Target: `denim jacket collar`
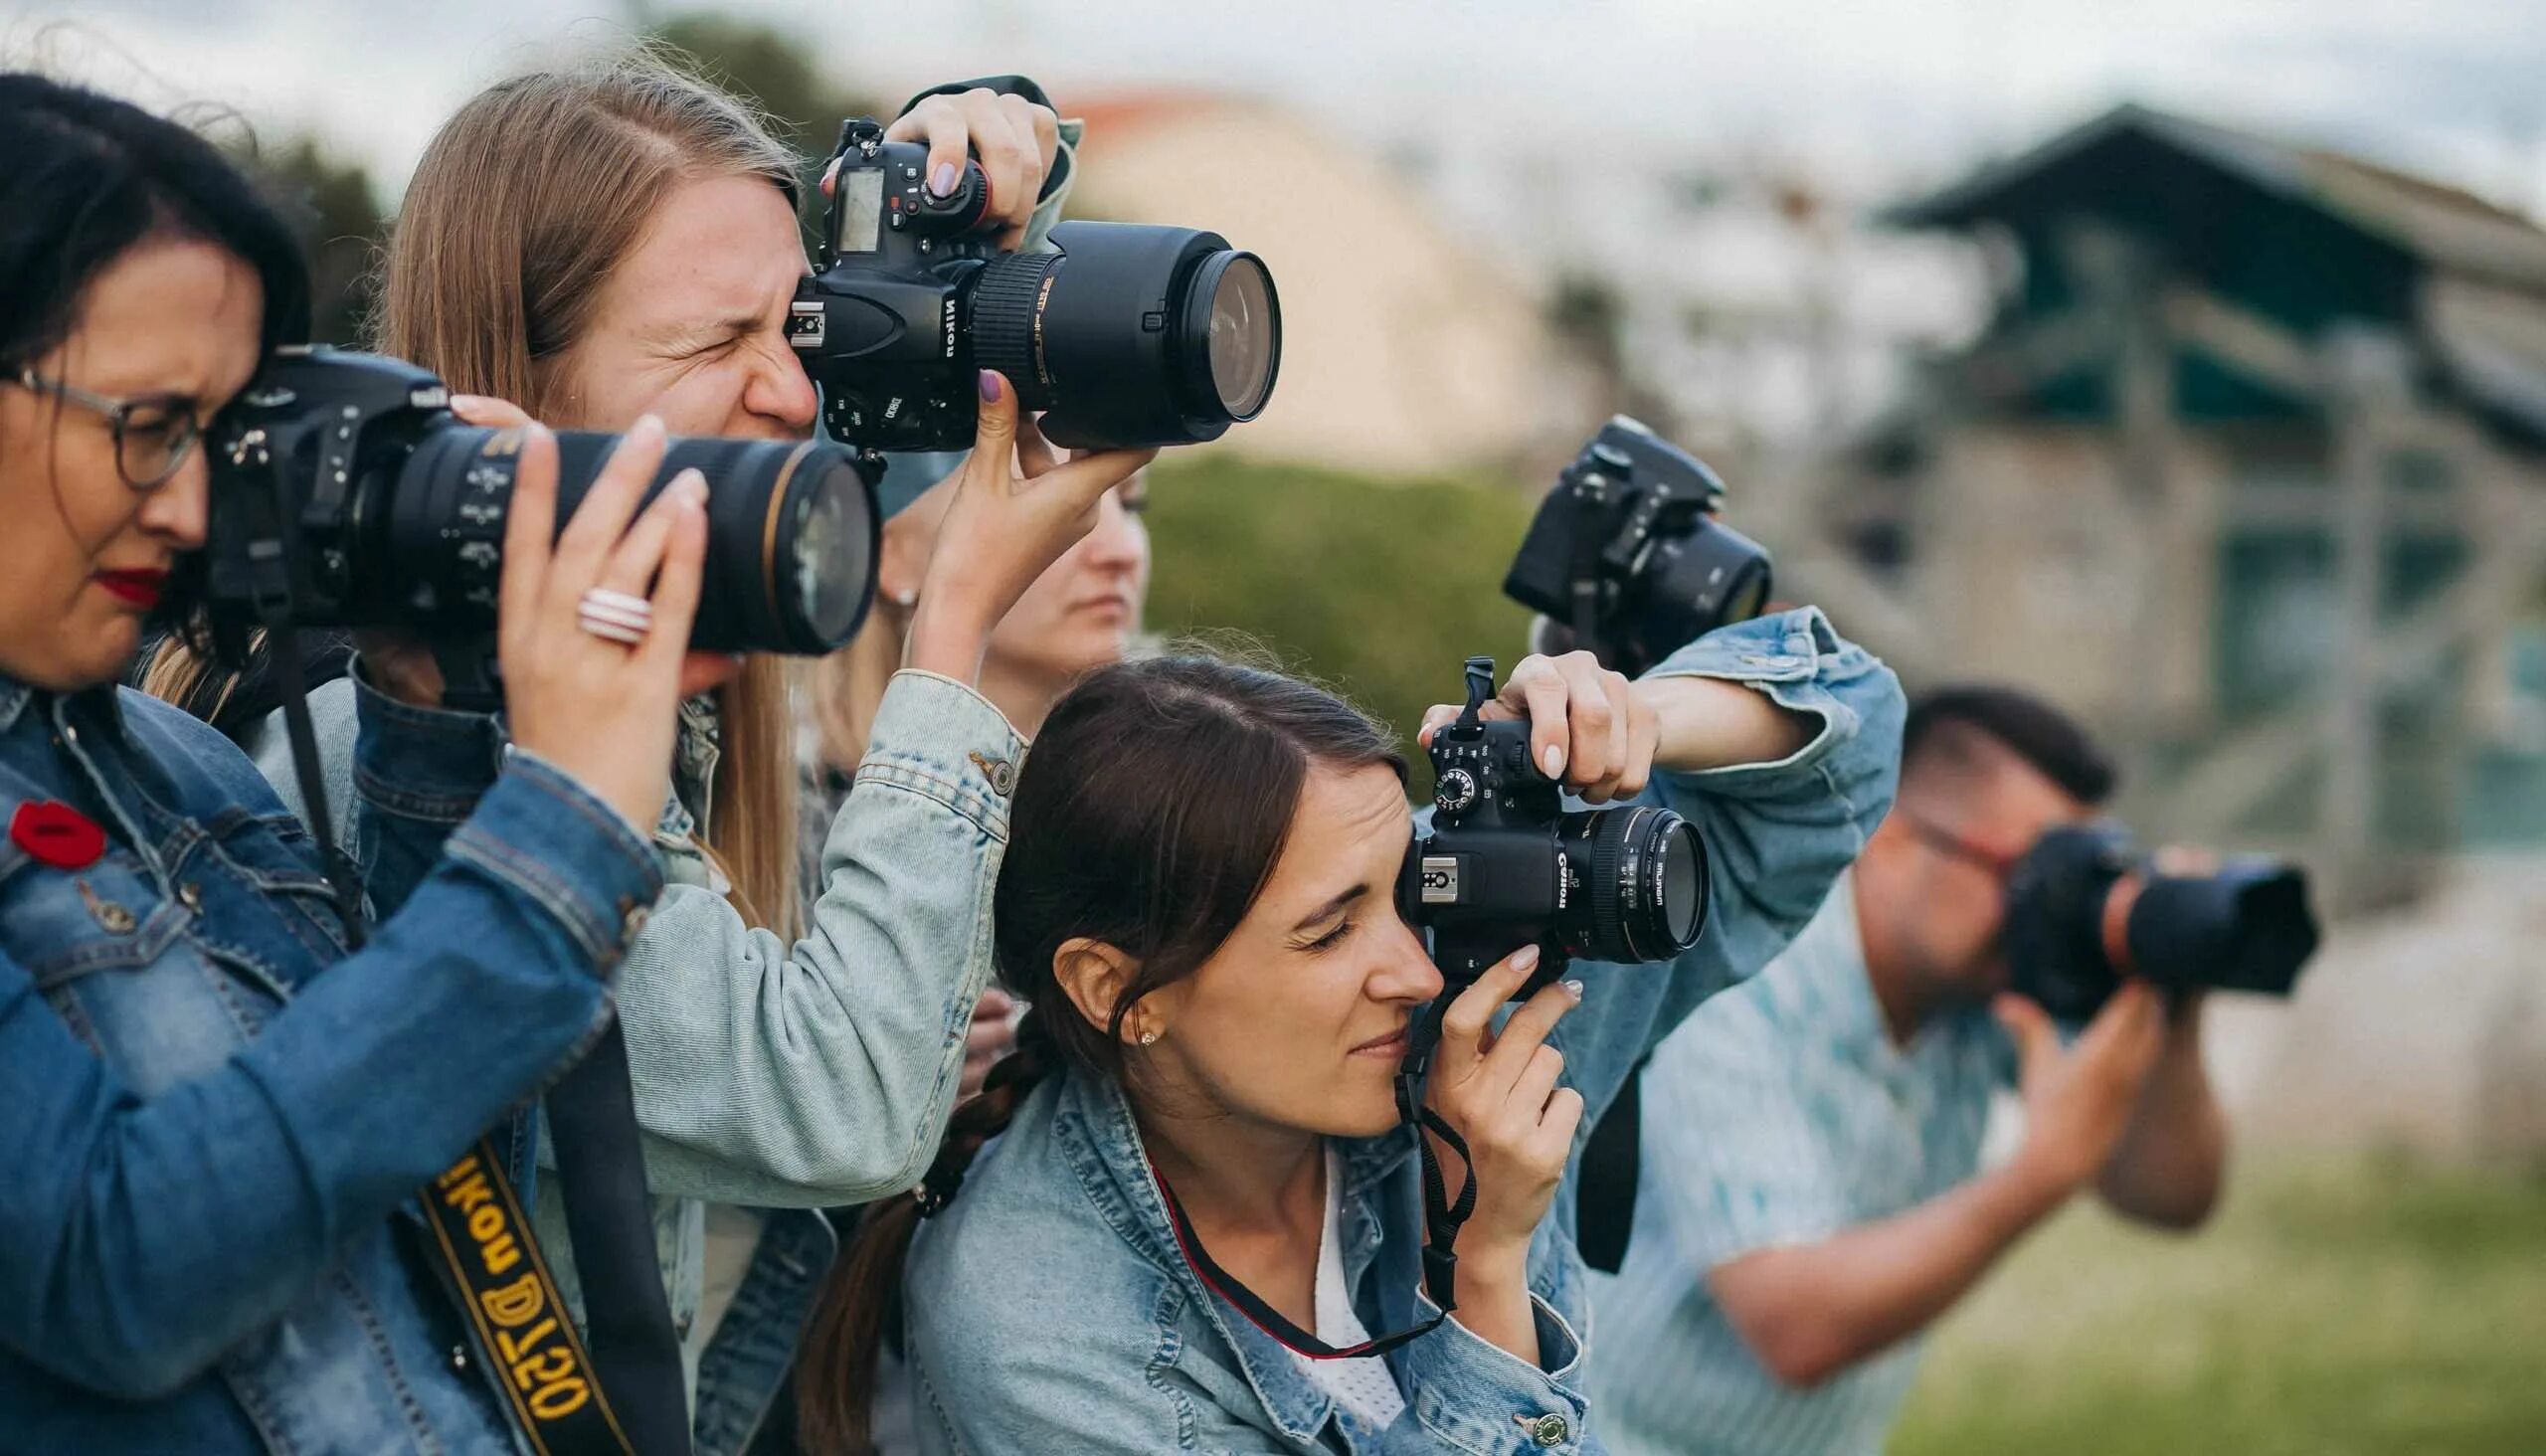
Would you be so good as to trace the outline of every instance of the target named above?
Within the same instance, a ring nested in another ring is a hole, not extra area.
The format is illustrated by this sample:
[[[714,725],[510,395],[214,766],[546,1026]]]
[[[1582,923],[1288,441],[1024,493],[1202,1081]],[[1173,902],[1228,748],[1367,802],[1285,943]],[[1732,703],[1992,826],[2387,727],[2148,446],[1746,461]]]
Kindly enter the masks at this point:
[[[30,687],[4,676],[0,676],[0,734],[12,729],[34,694]]]
[[[1266,1413],[1294,1440],[1310,1442],[1334,1413],[1334,1396],[1305,1373],[1290,1351],[1213,1295],[1182,1251],[1127,1097],[1112,1078],[1062,1073],[1053,1128],[1057,1144],[1101,1213],[1138,1252],[1167,1269],[1226,1341]],[[1348,1287],[1357,1287],[1386,1231],[1382,1226],[1382,1185],[1415,1153],[1411,1134],[1400,1129],[1378,1138],[1333,1140],[1345,1175],[1340,1227]],[[1402,1236],[1419,1238],[1419,1230],[1409,1227]]]
[[[116,687],[110,682],[64,695],[63,700],[107,726],[120,738],[124,736],[123,716]],[[0,676],[0,734],[5,734],[16,726],[28,708],[44,695],[31,686],[6,676]]]

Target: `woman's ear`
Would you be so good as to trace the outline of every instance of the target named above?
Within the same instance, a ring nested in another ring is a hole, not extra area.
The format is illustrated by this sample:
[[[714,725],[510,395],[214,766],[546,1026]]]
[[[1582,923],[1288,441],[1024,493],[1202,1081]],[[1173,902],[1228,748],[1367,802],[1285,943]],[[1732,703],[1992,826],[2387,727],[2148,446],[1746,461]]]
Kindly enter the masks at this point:
[[[1113,945],[1083,937],[1067,941],[1054,953],[1054,980],[1080,1015],[1101,1032],[1112,1026],[1115,1007],[1134,982],[1140,963]],[[1142,1033],[1142,1010],[1136,1007],[1125,1019],[1122,1036],[1137,1041]]]

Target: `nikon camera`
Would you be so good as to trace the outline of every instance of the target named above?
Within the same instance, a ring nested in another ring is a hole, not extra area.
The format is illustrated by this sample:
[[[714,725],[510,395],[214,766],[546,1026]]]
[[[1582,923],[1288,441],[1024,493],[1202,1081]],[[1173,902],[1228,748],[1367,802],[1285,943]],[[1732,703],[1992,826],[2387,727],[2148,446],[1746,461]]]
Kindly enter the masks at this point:
[[[1467,703],[1459,720],[1435,733],[1428,752],[1435,772],[1435,816],[1429,832],[1415,835],[1398,880],[1397,909],[1409,925],[1432,929],[1433,954],[1453,996],[1496,962],[1531,943],[1543,949],[1539,968],[1514,999],[1523,999],[1558,978],[1573,956],[1623,963],[1665,962],[1695,944],[1705,924],[1710,899],[1705,843],[1684,817],[1658,806],[1634,805],[1565,812],[1559,785],[1534,764],[1527,721],[1483,721],[1479,710],[1495,694],[1494,659],[1474,656],[1466,662]]]
[[[1767,551],[1718,519],[1726,489],[1714,470],[1626,416],[1615,416],[1587,443],[1544,500],[1506,577],[1505,594],[1570,631],[1576,646],[1593,651],[1611,669],[1638,676],[1677,648],[1719,627],[1756,617],[1768,601],[1772,571]]]
[[[468,426],[450,414],[446,384],[428,371],[392,358],[304,345],[280,350],[216,424],[209,443],[214,482],[206,584],[217,646],[237,657],[249,631],[277,613],[299,627],[405,627],[440,644],[479,637],[490,655],[505,528],[521,444],[520,432]],[[869,479],[848,453],[830,443],[682,439],[671,441],[644,498],[650,500],[684,467],[697,466],[708,479],[708,544],[692,645],[728,652],[825,653],[852,637],[871,601],[880,522]],[[561,532],[619,443],[617,435],[558,431],[557,527]],[[445,659],[462,685],[473,664]]]
[[[1052,443],[1077,448],[1150,447],[1207,442],[1260,413],[1272,393],[1281,353],[1280,313],[1272,277],[1262,262],[1213,233],[1159,226],[1068,221],[1050,233],[1055,252],[1000,254],[985,222],[990,200],[986,175],[970,162],[951,196],[936,198],[923,183],[928,150],[918,143],[888,141],[872,118],[844,123],[818,273],[800,282],[790,318],[791,340],[823,396],[824,423],[834,438],[863,451],[962,450],[976,438],[979,370],[1005,375]]]

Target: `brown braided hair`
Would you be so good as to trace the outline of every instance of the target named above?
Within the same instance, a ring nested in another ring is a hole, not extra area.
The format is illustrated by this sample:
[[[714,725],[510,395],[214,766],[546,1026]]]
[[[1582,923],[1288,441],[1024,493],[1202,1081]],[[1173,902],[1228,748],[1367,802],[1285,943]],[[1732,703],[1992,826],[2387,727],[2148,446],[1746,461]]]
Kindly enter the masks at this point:
[[[1330,692],[1274,670],[1210,656],[1174,655],[1111,664],[1088,675],[1056,704],[1029,752],[1014,792],[1009,844],[994,891],[995,947],[1000,981],[1030,1006],[1014,1049],[990,1070],[981,1094],[956,1110],[940,1152],[919,1188],[871,1206],[848,1254],[831,1273],[809,1324],[798,1371],[800,1443],[816,1456],[868,1452],[877,1356],[901,1328],[902,1270],[918,1219],[953,1197],[974,1158],[1047,1075],[1063,1069],[1130,1082],[1121,1026],[1142,998],[1192,975],[1243,921],[1277,864],[1312,765],[1348,771],[1381,765],[1405,773],[1389,732]],[[1054,967],[1062,946],[1084,938],[1119,949],[1137,968],[1102,1026],[1080,1013],[1057,983]]]

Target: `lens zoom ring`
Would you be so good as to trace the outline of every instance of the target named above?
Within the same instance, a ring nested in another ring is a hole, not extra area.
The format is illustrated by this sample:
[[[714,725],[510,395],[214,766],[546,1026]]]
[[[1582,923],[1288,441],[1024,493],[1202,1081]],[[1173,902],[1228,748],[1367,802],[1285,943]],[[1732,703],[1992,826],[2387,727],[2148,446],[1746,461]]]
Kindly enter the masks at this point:
[[[1067,255],[1056,253],[1010,254],[995,260],[982,269],[971,291],[971,331],[975,366],[1000,372],[1019,388],[1020,402],[1030,408],[1046,408],[1051,382],[1035,344],[1034,323],[1046,277],[1055,273]]]
[[[1603,959],[1634,960],[1633,947],[1625,933],[1623,922],[1625,903],[1634,888],[1620,878],[1626,848],[1644,813],[1642,809],[1609,812],[1599,823],[1593,839],[1590,883],[1585,888],[1588,896],[1593,937]]]

